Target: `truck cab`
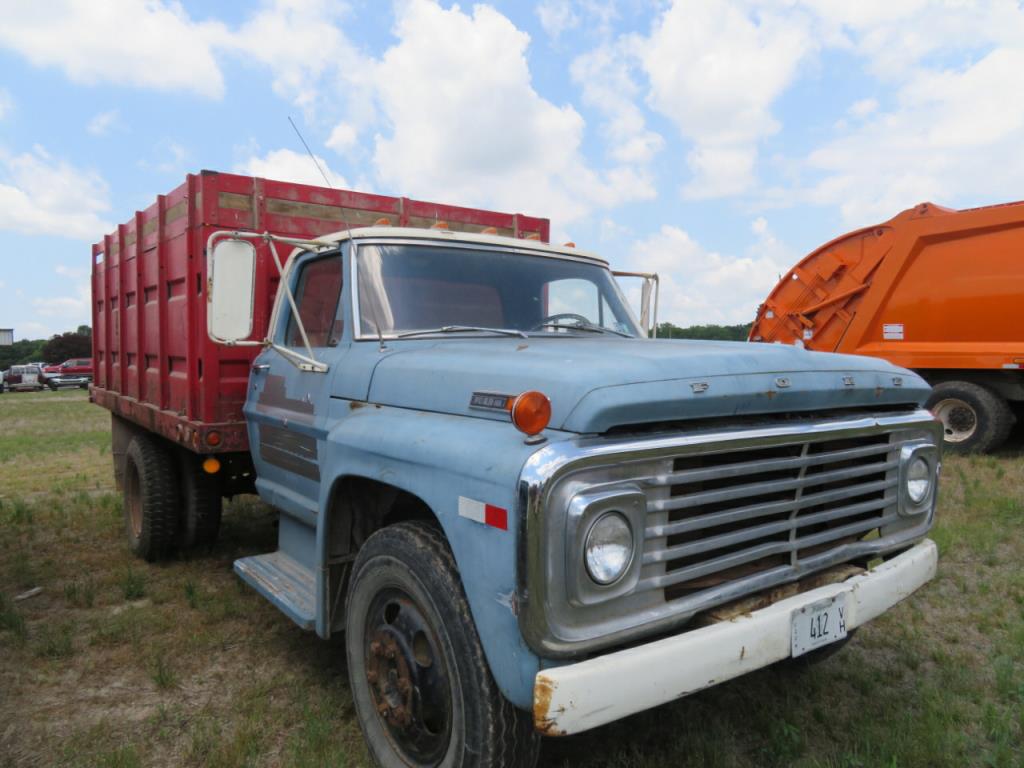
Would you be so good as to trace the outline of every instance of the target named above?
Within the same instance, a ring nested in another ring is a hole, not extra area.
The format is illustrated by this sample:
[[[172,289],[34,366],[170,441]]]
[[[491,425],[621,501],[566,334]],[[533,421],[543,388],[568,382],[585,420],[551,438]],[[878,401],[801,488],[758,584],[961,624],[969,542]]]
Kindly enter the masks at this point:
[[[942,429],[922,406],[930,389],[919,376],[878,359],[818,353],[791,346],[657,340],[636,320],[605,260],[581,250],[498,236],[393,227],[365,227],[303,241],[244,232],[217,231],[207,245],[209,338],[225,346],[257,345],[244,406],[257,492],[281,512],[277,550],[235,562],[235,572],[300,626],[325,638],[343,632],[353,699],[371,753],[381,765],[532,765],[539,736],[579,733],[790,657],[824,652],[933,578],[938,552],[927,536],[934,518]],[[279,261],[281,282],[265,338],[252,338],[255,244],[261,240],[295,251]]]

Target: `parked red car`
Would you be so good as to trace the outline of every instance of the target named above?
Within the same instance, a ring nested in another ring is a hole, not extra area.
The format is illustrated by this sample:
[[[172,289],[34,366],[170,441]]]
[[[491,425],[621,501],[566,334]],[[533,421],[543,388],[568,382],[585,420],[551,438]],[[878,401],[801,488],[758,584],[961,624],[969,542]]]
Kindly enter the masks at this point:
[[[93,375],[92,358],[72,358],[59,365],[47,366],[43,368],[43,374],[46,379],[46,383],[51,389],[55,390],[61,387],[67,387],[78,386],[84,388],[92,381]]]

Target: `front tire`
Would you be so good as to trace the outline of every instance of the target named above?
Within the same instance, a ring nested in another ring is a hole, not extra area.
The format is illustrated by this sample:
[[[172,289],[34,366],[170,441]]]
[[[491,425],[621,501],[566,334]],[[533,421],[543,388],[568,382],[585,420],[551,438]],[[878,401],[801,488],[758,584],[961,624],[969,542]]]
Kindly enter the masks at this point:
[[[126,451],[123,493],[125,526],[132,552],[146,561],[153,562],[166,558],[173,552],[177,531],[177,500],[176,475],[172,458],[164,448],[151,438],[144,435],[135,435]]]
[[[959,381],[941,382],[933,390],[925,406],[942,422],[944,434],[944,448],[955,453],[986,453],[999,447],[1009,436],[1015,421],[1013,413],[1005,399],[986,388],[969,382]]]
[[[450,548],[437,528],[419,521],[390,526],[374,533],[362,547],[354,564],[348,591],[345,641],[351,691],[359,720],[371,756],[384,768],[439,766],[447,768],[527,768],[536,764],[540,741],[529,714],[513,707],[501,694],[488,668]]]

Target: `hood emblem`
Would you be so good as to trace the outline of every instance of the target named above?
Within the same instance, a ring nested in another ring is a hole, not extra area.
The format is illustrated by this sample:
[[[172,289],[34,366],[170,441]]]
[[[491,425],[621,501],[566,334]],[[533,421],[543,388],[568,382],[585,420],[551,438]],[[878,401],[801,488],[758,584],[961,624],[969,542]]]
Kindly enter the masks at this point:
[[[903,378],[898,376],[894,377],[893,376],[892,382],[895,387],[901,387],[903,384]]]
[[[698,394],[702,393],[708,390],[710,386],[708,382],[691,382],[690,386],[693,393]]]
[[[850,387],[855,385],[855,380],[853,376],[845,376],[841,379],[844,386]]]
[[[776,377],[775,381],[775,385],[779,388],[788,388],[791,386],[791,382],[789,378],[785,377]]]
[[[510,411],[513,395],[488,392],[473,392],[471,398],[469,407],[473,408],[498,411]]]

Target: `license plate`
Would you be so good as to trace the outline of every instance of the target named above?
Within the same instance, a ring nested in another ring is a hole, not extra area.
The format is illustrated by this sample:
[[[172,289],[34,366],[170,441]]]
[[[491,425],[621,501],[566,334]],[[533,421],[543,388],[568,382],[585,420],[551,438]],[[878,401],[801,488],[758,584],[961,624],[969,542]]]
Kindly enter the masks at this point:
[[[846,617],[846,594],[844,593],[804,607],[792,613],[791,628],[791,656],[797,657],[817,648],[841,640],[847,636]]]

